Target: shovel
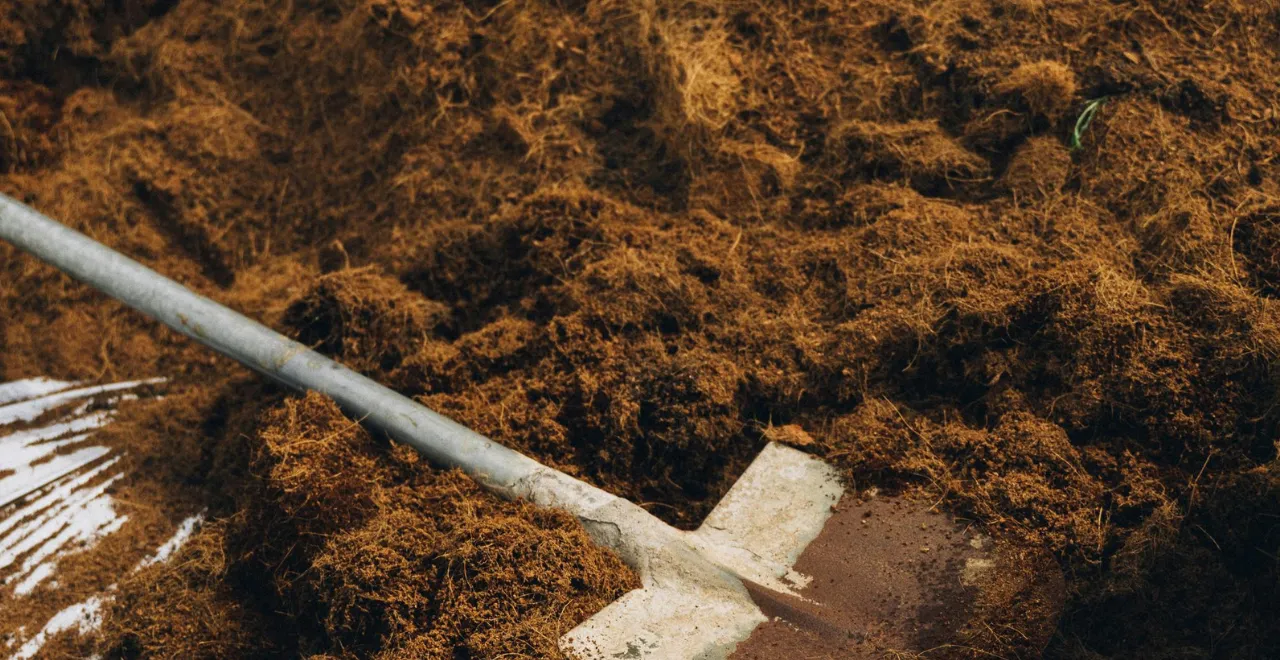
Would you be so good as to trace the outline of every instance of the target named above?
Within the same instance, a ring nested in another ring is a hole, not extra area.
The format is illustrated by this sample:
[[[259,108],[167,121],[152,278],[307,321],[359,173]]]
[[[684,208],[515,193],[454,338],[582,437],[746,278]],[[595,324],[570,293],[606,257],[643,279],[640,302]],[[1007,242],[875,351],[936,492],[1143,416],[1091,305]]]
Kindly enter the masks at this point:
[[[642,584],[561,637],[560,646],[567,655],[584,660],[624,659],[815,658],[883,657],[890,653],[917,653],[949,646],[978,626],[973,619],[989,592],[1017,593],[1023,626],[1008,626],[1027,641],[1020,646],[1037,655],[1051,632],[1061,603],[1061,577],[1055,566],[1041,567],[1030,555],[1001,550],[987,537],[904,499],[849,497],[837,472],[823,461],[784,445],[768,443],[697,530],[678,531],[634,504],[505,447],[169,279],[10,198],[0,194],[0,237],[177,331],[286,386],[327,394],[353,417],[414,448],[435,464],[458,468],[499,496],[524,499],[577,516],[595,542],[614,551],[640,576]]]

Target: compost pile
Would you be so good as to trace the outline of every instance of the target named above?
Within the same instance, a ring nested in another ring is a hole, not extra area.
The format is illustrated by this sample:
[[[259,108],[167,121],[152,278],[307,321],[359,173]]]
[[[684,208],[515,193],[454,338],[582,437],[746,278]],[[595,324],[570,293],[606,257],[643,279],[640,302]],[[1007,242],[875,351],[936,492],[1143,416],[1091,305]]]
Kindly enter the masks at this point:
[[[694,527],[768,439],[784,441],[837,463],[857,488],[921,494],[1008,543],[1048,549],[1067,577],[1068,605],[1046,657],[1280,657],[1280,466],[1277,462],[1280,311],[1280,9],[1274,0],[500,0],[17,0],[0,9],[0,189],[510,446],[635,501],[677,526]],[[191,657],[557,658],[556,638],[637,583],[618,559],[593,547],[572,518],[497,499],[367,432],[320,396],[293,396],[0,244],[0,377],[170,377],[166,398],[133,405],[109,433],[134,467],[117,497],[135,509],[121,539],[60,566],[62,587],[0,608],[5,631],[31,625],[114,580],[170,521],[202,507],[210,520],[176,559],[120,581],[100,633],[54,639],[45,653]],[[1020,632],[1011,627],[928,656],[996,653]]]

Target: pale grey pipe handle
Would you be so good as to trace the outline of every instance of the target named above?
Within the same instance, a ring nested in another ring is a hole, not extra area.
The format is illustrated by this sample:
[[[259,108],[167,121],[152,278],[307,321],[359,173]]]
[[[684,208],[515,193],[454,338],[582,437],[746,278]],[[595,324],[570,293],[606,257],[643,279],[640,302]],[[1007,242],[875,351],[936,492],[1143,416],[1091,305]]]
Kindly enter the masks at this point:
[[[439,465],[461,468],[480,483],[507,496],[522,495],[536,474],[553,472],[536,461],[499,444],[275,332],[265,326],[200,295],[7,196],[0,194],[0,238],[207,346],[279,382],[298,389],[319,391],[331,397],[349,414],[411,446]],[[594,491],[593,486],[574,484]]]

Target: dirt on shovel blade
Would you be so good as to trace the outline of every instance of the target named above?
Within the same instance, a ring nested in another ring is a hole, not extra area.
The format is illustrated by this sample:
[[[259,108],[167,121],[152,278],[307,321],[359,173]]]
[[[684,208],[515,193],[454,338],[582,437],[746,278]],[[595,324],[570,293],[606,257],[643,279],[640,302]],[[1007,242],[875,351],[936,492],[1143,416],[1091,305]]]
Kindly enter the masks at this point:
[[[1062,578],[1048,554],[998,548],[994,540],[969,525],[932,510],[928,502],[876,496],[866,499],[846,498],[820,534],[802,554],[795,569],[813,581],[792,597],[751,585],[747,587],[768,619],[731,655],[732,660],[765,660],[788,657],[865,659],[972,652],[976,648],[998,648],[1009,657],[1038,657],[1054,631],[1064,596]]]
[[[0,190],[516,449],[632,500],[679,527],[695,527],[769,439],[822,456],[848,476],[853,495],[918,497],[1012,552],[1049,553],[1044,576],[1063,575],[1065,604],[1057,626],[979,617],[944,644],[911,636],[929,619],[901,605],[884,650],[936,657],[1030,657],[1069,658],[1280,658],[1280,474],[1276,444],[1280,405],[1280,8],[1272,0],[871,0],[867,2],[662,0],[19,0],[0,8]],[[567,517],[500,500],[365,431],[323,398],[288,394],[2,244],[0,248],[0,382],[41,376],[103,383],[166,376],[164,397],[132,402],[94,442],[123,455],[112,496],[127,522],[96,546],[68,555],[35,590],[19,596],[0,567],[0,655],[13,653],[63,608],[104,593],[101,627],[71,627],[45,641],[41,657],[557,658],[556,638],[637,584],[634,576]],[[184,518],[204,510],[207,522],[171,561],[128,572]],[[1031,614],[1044,596],[1008,591],[982,611]]]

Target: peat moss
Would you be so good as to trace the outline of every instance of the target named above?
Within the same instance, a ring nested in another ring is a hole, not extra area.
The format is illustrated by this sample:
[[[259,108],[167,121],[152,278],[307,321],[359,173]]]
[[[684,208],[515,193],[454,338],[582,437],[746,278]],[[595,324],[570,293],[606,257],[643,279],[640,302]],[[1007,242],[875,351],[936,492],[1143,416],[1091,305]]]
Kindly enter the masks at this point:
[[[1070,599],[1048,657],[1280,655],[1276,626],[1277,395],[1280,118],[1276,112],[1280,18],[1268,3],[1120,5],[1020,0],[828,2],[427,2],[368,0],[109,3],[54,0],[19,3],[1,14],[0,189],[508,444],[638,502],[677,525],[695,526],[768,438],[782,438],[836,462],[857,487],[920,491],[1008,542],[1047,548],[1066,574]],[[124,657],[201,649],[218,656],[474,657],[555,655],[554,638],[626,589],[633,578],[563,517],[496,500],[361,429],[317,397],[291,398],[3,245],[0,250],[0,375],[90,378],[171,375],[175,394],[110,438],[148,470],[130,486],[156,500],[206,503],[213,523],[171,568],[151,568],[123,582],[96,648]],[[1063,147],[1085,102],[1108,95],[1077,152]],[[204,609],[217,624],[193,627],[168,616]]]

